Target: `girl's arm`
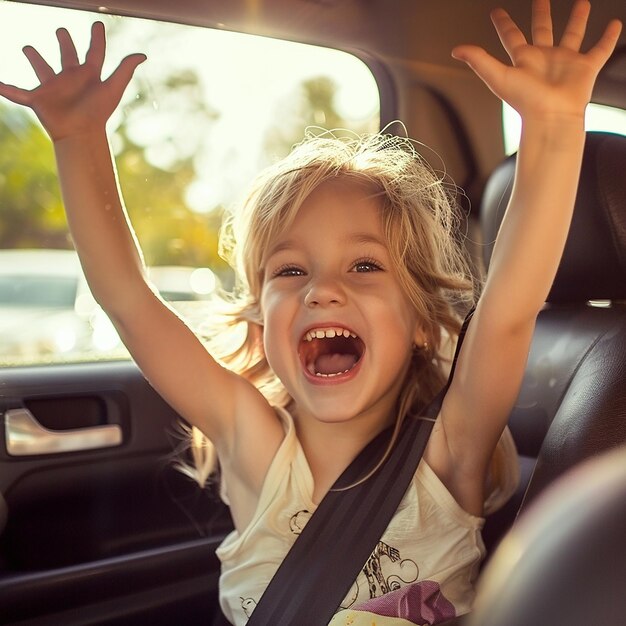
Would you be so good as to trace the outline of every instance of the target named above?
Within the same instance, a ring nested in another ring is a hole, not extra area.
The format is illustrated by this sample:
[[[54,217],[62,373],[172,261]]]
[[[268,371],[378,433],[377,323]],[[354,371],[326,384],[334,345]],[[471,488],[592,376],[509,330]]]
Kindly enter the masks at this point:
[[[92,39],[84,64],[80,64],[73,42],[65,29],[57,31],[61,54],[62,70],[58,75],[31,46],[24,50],[41,83],[38,88],[28,91],[0,83],[0,94],[15,102],[32,108],[53,140],[64,203],[73,240],[93,294],[113,321],[122,339],[143,372],[156,389],[179,413],[213,440],[223,461],[230,460],[237,429],[258,439],[268,432],[280,438],[283,433],[269,405],[251,384],[218,365],[186,325],[154,292],[145,277],[143,260],[121,199],[105,128],[106,122],[117,105],[136,68],[146,57],[136,54],[125,58],[109,78],[103,81],[100,77],[105,54],[105,37],[102,22],[92,26]],[[252,427],[244,430],[238,422],[246,416],[254,416]],[[263,470],[255,466],[250,468],[250,475],[257,476]]]
[[[574,206],[585,138],[584,115],[596,76],[614,49],[622,26],[617,20],[610,23],[599,42],[586,54],[580,53],[590,7],[586,0],[576,0],[560,43],[554,46],[549,0],[533,0],[532,45],[528,44],[523,34],[503,9],[492,12],[492,19],[501,41],[512,62],[511,66],[504,65],[478,47],[462,46],[453,51],[454,57],[467,63],[495,94],[515,108],[522,116],[522,131],[512,195],[496,241],[486,282],[459,357],[458,368],[442,408],[440,425],[434,432],[431,462],[465,507],[479,514],[483,499],[482,488],[488,464],[519,390],[537,315],[544,303],[553,281],[565,244]]]

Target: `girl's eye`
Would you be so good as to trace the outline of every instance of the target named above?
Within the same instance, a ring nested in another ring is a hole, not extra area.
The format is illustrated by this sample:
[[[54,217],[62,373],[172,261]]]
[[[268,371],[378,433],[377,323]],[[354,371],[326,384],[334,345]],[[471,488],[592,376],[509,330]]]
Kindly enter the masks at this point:
[[[360,273],[374,272],[378,271],[382,271],[382,266],[377,262],[371,259],[364,259],[356,262],[353,266],[352,271]]]
[[[305,274],[304,270],[297,266],[290,265],[286,265],[278,268],[272,273],[272,277],[285,277],[304,276]]]

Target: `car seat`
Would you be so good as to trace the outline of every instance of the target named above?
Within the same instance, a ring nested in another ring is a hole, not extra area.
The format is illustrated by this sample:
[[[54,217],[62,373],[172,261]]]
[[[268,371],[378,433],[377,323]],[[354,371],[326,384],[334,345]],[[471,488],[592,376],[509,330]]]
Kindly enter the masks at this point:
[[[620,626],[624,623],[626,604],[623,587],[626,580],[626,534],[623,527],[626,514],[626,445],[581,463],[568,471],[545,490],[520,517],[513,529],[503,540],[483,574],[478,587],[475,604],[466,626],[587,626],[591,625]]]
[[[510,416],[509,425],[518,449],[522,480],[517,492],[505,507],[486,520],[484,537],[489,553],[519,513],[549,484],[569,468],[586,459],[626,441],[626,137],[603,132],[587,132],[581,175],[573,219],[563,256],[545,307],[539,314],[522,387]],[[510,195],[515,166],[515,156],[510,156],[494,171],[486,186],[480,217],[484,249],[484,263],[488,267],[495,237]]]

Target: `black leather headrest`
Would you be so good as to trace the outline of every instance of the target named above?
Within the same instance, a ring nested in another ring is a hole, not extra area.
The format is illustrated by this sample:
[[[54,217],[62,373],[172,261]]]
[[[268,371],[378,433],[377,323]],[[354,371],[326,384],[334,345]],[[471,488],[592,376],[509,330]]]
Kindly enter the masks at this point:
[[[610,133],[588,132],[585,147],[580,181],[572,223],[562,259],[547,301],[556,303],[575,302],[584,302],[588,300],[626,300],[626,137]],[[510,196],[515,166],[514,154],[498,166],[488,181],[483,198],[480,220],[484,247],[483,255],[484,263],[488,267],[496,235]]]

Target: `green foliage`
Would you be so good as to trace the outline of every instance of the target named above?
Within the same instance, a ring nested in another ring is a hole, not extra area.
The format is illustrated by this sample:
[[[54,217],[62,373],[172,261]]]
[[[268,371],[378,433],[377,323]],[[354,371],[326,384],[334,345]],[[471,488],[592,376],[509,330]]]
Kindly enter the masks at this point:
[[[148,265],[170,265],[205,266],[220,269],[226,266],[217,253],[218,231],[222,216],[219,211],[208,214],[195,214],[184,202],[184,191],[195,177],[192,157],[185,158],[165,170],[153,166],[145,158],[144,150],[129,139],[121,128],[116,134],[122,139],[124,147],[116,156],[118,173],[129,215]]]
[[[45,133],[26,110],[0,104],[0,249],[37,247],[54,248],[66,248],[70,246],[67,227],[58,185],[52,147]]]
[[[144,149],[129,139],[124,123],[117,131],[118,144],[123,145],[116,156],[116,164],[132,224],[136,231],[148,264],[153,265],[176,265],[207,266],[224,270],[225,264],[217,254],[218,231],[221,218],[219,210],[207,215],[196,214],[187,207],[184,201],[184,193],[187,186],[194,178],[193,155],[182,158],[165,170],[150,164],[145,158]],[[11,105],[0,105],[0,248],[71,248],[71,241],[63,208],[57,177],[52,145],[41,127],[27,111]]]

